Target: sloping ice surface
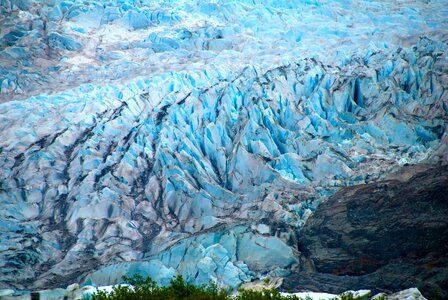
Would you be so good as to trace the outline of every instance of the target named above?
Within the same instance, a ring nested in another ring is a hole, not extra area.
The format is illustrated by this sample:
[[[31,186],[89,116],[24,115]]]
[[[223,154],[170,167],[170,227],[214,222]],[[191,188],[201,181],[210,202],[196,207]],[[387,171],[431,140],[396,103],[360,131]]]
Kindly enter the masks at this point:
[[[446,34],[448,10],[446,0],[378,1],[364,0],[298,0],[294,1],[280,0],[199,1],[187,0],[174,1],[148,0],[83,1],[79,0],[3,0],[0,5],[1,36],[0,41],[0,99],[4,101],[15,99],[25,99],[33,95],[58,92],[87,83],[100,85],[134,80],[136,76],[152,77],[157,74],[190,70],[203,71],[209,64],[222,69],[240,71],[247,66],[255,65],[266,70],[290,63],[303,58],[313,58],[326,64],[339,65],[346,63],[354,53],[366,54],[399,46],[413,47],[420,36],[438,36]]]
[[[447,161],[448,63],[448,4],[444,1],[108,1],[1,1],[0,75],[0,225],[0,286],[31,289],[61,286],[77,281],[100,285],[116,284],[124,274],[143,273],[165,284],[177,273],[199,285],[213,280],[232,287],[263,276],[285,276],[300,268],[297,245],[300,228],[318,204],[342,187],[380,180],[403,165],[424,162],[439,163]]]

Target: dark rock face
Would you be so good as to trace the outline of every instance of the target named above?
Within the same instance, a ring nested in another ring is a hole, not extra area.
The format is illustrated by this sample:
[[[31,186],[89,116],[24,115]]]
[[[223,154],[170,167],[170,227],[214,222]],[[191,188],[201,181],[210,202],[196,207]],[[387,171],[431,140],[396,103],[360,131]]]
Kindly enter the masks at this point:
[[[342,189],[316,210],[302,230],[299,245],[305,264],[304,271],[285,280],[284,288],[289,289],[293,288],[322,289],[334,292],[338,292],[348,288],[370,288],[376,290],[393,291],[417,285],[423,294],[429,297],[435,293],[448,298],[448,167],[427,167],[421,172],[421,165],[415,173],[416,167],[408,167],[402,170],[400,178]]]

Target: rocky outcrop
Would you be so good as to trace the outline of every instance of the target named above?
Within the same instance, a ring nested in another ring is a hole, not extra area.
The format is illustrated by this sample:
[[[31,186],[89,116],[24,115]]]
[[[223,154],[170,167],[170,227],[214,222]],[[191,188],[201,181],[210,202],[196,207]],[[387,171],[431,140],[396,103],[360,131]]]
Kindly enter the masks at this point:
[[[351,288],[368,288],[380,291],[395,291],[416,285],[427,298],[436,295],[448,298],[448,167],[414,166],[410,166],[401,170],[401,174],[392,179],[374,183],[344,188],[320,206],[310,218],[301,232],[299,246],[305,263],[302,271],[285,280],[284,288],[300,288],[325,290],[337,292]]]

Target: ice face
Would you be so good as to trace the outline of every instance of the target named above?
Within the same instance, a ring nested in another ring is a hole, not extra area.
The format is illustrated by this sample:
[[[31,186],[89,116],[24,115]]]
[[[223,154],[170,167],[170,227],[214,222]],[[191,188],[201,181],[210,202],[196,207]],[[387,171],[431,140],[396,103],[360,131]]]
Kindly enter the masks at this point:
[[[444,1],[408,8],[381,2],[363,2],[364,7],[345,2],[299,1],[289,8],[289,1],[253,2],[207,2],[157,3],[128,2],[82,5],[66,1],[40,6],[31,1],[7,2],[2,7],[5,21],[17,20],[15,27],[3,36],[2,62],[18,54],[16,61],[3,64],[2,98],[27,100],[6,102],[0,105],[0,226],[2,238],[0,247],[1,285],[23,288],[49,287],[79,281],[105,285],[117,282],[123,274],[144,273],[165,284],[178,272],[198,285],[213,280],[232,287],[263,275],[284,276],[298,267],[297,231],[317,205],[342,187],[379,180],[403,164],[446,160],[446,125],[448,106],[446,36],[437,31],[446,21]],[[391,22],[399,24],[410,32],[389,32]],[[45,62],[36,56],[40,46],[48,50]],[[35,11],[43,11],[46,25],[41,27]],[[23,29],[24,21],[38,24],[30,31]],[[428,37],[411,37],[431,27]],[[32,42],[38,45],[30,50],[22,46]],[[44,65],[58,68],[44,73]],[[38,83],[48,82],[43,88],[36,88]],[[408,37],[413,46],[401,41]],[[51,33],[40,37],[43,29]],[[364,34],[372,33],[368,43]],[[37,70],[33,76],[26,68]]]

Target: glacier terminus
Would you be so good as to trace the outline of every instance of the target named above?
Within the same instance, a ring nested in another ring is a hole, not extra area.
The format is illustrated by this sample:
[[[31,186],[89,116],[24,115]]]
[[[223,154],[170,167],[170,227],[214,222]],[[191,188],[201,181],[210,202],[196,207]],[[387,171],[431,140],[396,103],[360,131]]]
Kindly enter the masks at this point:
[[[448,180],[448,1],[444,0],[208,0],[200,1],[188,0],[0,0],[0,289],[27,291],[62,288],[76,282],[82,286],[105,286],[120,283],[123,275],[141,274],[167,285],[178,273],[197,286],[213,282],[232,289],[268,278],[276,278],[283,290],[312,290],[338,293],[345,290],[366,288],[390,293],[417,287],[427,299],[434,293],[448,298]]]

